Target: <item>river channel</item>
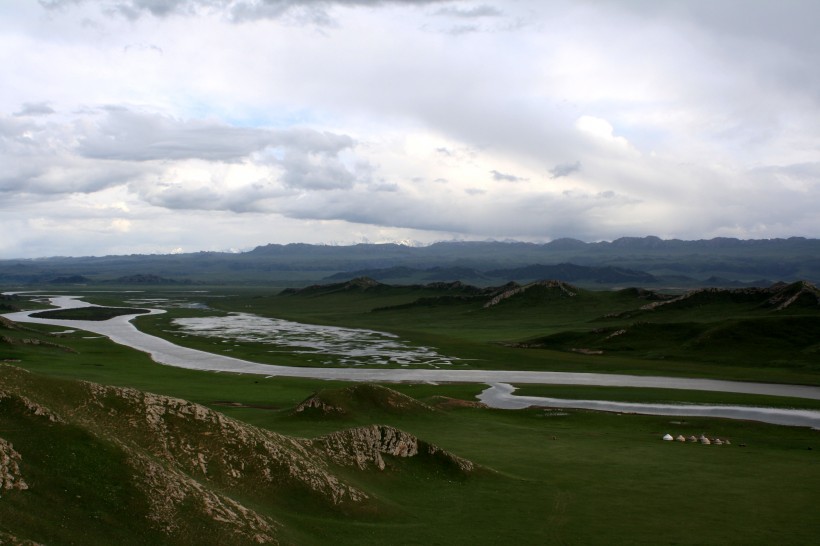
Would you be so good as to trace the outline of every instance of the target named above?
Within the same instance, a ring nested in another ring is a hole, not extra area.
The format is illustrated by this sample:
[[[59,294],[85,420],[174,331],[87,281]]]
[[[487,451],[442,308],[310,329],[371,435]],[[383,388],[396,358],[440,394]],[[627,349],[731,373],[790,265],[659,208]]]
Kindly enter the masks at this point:
[[[547,384],[679,389],[769,395],[820,400],[820,387],[702,379],[586,373],[501,370],[479,370],[459,368],[422,368],[292,367],[258,363],[183,347],[166,340],[139,331],[131,322],[137,315],[124,315],[103,321],[61,320],[31,317],[35,310],[2,315],[13,321],[44,324],[82,330],[106,336],[115,342],[147,353],[158,363],[182,368],[216,372],[254,374],[270,377],[291,377],[364,382],[446,382],[479,383],[491,385],[478,398],[491,407],[512,409],[535,406],[582,408],[616,412],[719,417],[760,421],[784,425],[807,426],[820,430],[820,411],[798,410],[737,406],[726,406],[639,404],[515,396],[511,384]],[[91,306],[76,296],[48,296],[50,304],[63,309]],[[150,314],[165,313],[160,309],[151,309]]]

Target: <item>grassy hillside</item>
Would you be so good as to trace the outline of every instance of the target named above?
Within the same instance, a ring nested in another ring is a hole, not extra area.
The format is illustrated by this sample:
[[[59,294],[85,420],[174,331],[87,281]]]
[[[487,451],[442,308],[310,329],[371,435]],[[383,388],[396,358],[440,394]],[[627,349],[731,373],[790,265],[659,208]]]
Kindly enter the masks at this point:
[[[315,365],[307,356],[280,350],[272,352],[269,342],[191,335],[181,330],[175,320],[186,317],[207,317],[239,312],[306,323],[366,328],[394,333],[413,344],[434,348],[441,354],[459,359],[457,364],[474,368],[609,372],[701,377],[811,384],[820,384],[820,295],[815,287],[809,283],[778,284],[767,288],[701,289],[680,294],[637,289],[591,291],[558,281],[543,281],[522,285],[512,283],[498,287],[478,288],[458,283],[394,286],[361,279],[351,282],[317,286],[281,292],[250,289],[225,296],[217,292],[188,297],[209,307],[205,309],[169,308],[167,314],[136,319],[136,324],[143,330],[192,347],[258,361],[294,365]]]
[[[187,401],[125,388],[49,378],[4,365],[0,367],[0,451],[0,488],[5,489],[0,510],[0,527],[9,535],[45,543],[134,544],[170,542],[176,544],[276,544],[296,541],[289,525],[278,520],[293,514],[378,521],[394,511],[358,485],[352,485],[339,469],[402,473],[404,457],[419,459],[410,469],[416,475],[468,478],[478,470],[473,464],[390,426],[356,427],[305,441],[253,427]],[[43,512],[57,516],[43,518]]]
[[[611,414],[570,410],[492,411],[472,402],[481,385],[349,385],[342,383],[195,372],[156,365],[143,355],[81,332],[49,334],[54,328],[3,323],[0,357],[17,362],[0,367],[0,540],[15,543],[10,537],[47,544],[242,544],[254,543],[315,544],[581,544],[807,544],[820,534],[815,508],[820,500],[820,436],[817,431],[728,420]],[[579,324],[601,311],[592,293],[545,299],[561,306],[582,297],[590,299],[574,318]],[[721,437],[732,445],[716,446],[660,441],[664,433]],[[390,316],[393,311],[371,313],[362,309],[383,303],[337,294],[363,317]],[[606,307],[620,309],[640,296],[607,292]],[[512,297],[486,311],[510,317],[519,303]],[[436,292],[408,290],[390,295],[394,304]],[[314,313],[338,313],[323,296],[310,300]],[[260,298],[213,298],[228,308]],[[765,403],[768,397],[743,396],[744,403]],[[481,313],[484,307],[470,304],[461,309]],[[499,347],[510,354],[539,352]],[[626,397],[650,396],[637,388]],[[662,396],[691,397],[686,391]],[[177,309],[181,313],[199,313],[203,310]]]
[[[0,445],[4,488],[0,500],[0,534],[47,544],[432,544],[496,544],[500,542],[584,544],[657,544],[658,536],[676,544],[806,544],[820,531],[814,508],[820,499],[819,435],[813,431],[729,421],[599,414],[592,412],[536,409],[512,412],[453,405],[428,410],[447,389],[406,385],[401,390],[422,396],[403,411],[405,396],[374,386],[367,395],[345,388],[308,397],[330,400],[347,408],[345,415],[328,418],[297,411],[297,405],[274,410],[243,404],[241,395],[218,413],[187,402],[132,390],[50,378],[1,366],[3,393],[0,403]],[[709,446],[663,442],[660,436],[666,434],[704,434],[732,441],[730,446]],[[253,427],[219,414],[224,410],[239,418],[254,413],[265,428]],[[420,436],[447,448],[447,452],[419,440]],[[278,406],[282,399],[270,398],[267,406]]]

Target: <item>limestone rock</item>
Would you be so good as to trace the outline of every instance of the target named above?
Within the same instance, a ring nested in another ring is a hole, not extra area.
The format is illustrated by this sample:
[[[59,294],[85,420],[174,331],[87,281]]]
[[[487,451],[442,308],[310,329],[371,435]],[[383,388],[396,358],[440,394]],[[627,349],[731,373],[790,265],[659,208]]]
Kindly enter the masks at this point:
[[[312,441],[313,445],[323,450],[332,461],[343,466],[355,466],[363,470],[372,465],[383,471],[387,466],[384,456],[403,457],[428,456],[439,460],[463,473],[470,473],[476,468],[472,462],[452,454],[432,444],[420,441],[413,435],[389,426],[381,425],[371,425],[345,430],[324,436]]]
[[[28,486],[22,476],[19,467],[19,463],[22,459],[21,455],[16,451],[11,443],[0,437],[0,490],[27,490]]]

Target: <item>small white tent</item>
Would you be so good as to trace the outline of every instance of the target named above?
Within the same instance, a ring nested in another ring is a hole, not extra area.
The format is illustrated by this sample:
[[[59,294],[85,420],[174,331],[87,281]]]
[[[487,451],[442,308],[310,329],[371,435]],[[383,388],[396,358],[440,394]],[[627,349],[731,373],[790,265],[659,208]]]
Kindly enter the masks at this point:
[[[674,438],[668,433],[664,435],[662,439],[665,441],[672,441]]]

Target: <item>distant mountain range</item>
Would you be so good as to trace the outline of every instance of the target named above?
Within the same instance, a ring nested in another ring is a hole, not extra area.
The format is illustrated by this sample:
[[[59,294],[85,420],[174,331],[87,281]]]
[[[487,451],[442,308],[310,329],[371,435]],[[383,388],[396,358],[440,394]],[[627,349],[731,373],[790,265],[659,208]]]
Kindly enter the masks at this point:
[[[482,271],[465,267],[436,267],[423,270],[401,266],[390,268],[337,273],[326,278],[326,280],[344,280],[359,277],[366,277],[383,282],[432,281],[446,281],[459,280],[465,282],[477,282],[481,284],[496,283],[511,281],[524,281],[540,279],[558,279],[568,282],[590,282],[602,284],[620,284],[641,285],[659,283],[659,278],[645,272],[610,266],[598,267],[577,265],[569,263],[552,265],[535,264],[516,268]]]
[[[544,244],[513,242],[444,242],[421,247],[392,244],[360,244],[349,246],[332,246],[303,244],[265,245],[243,253],[202,252],[182,254],[0,260],[0,284],[23,285],[52,283],[75,284],[100,282],[130,284],[140,278],[139,284],[269,282],[281,286],[299,286],[326,279],[339,280],[365,275],[381,281],[400,282],[460,281],[486,285],[512,280],[521,281],[548,278],[580,283],[624,285],[671,284],[684,286],[769,284],[773,281],[807,280],[820,283],[820,240],[797,237],[782,239],[745,240],[729,238],[689,241],[674,239],[666,240],[651,236],[642,238],[628,237],[608,242],[588,243],[573,239],[560,239]]]

